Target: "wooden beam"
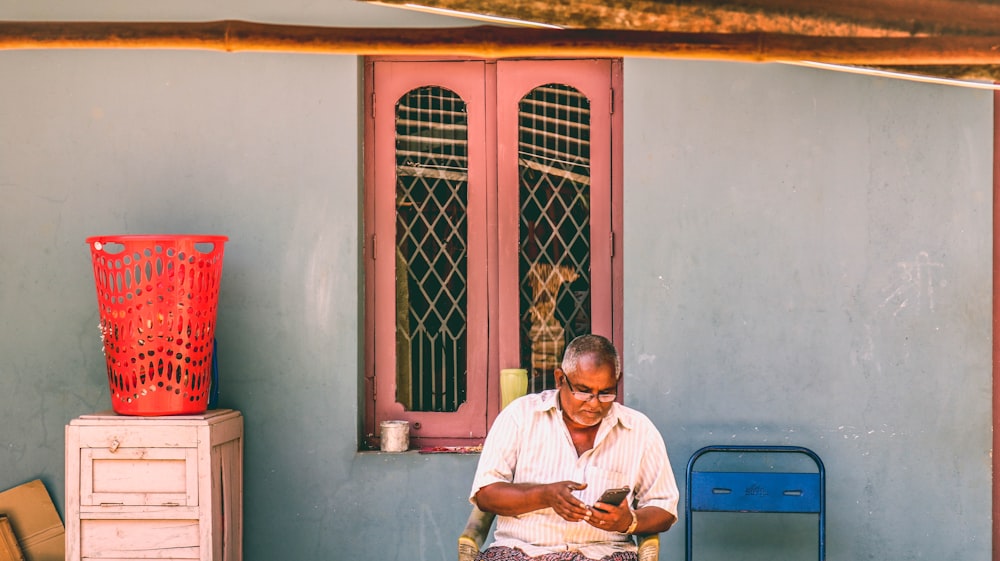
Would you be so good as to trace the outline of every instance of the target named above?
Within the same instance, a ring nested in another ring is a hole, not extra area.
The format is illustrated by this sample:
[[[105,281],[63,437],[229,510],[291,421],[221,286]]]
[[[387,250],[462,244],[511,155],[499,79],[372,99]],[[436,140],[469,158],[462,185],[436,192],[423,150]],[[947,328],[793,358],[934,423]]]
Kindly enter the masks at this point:
[[[786,14],[805,19],[820,21],[836,21],[867,27],[900,30],[915,35],[991,35],[1000,33],[1000,6],[992,1],[974,0],[838,0],[834,2],[827,0],[727,0],[723,2],[712,0],[694,0],[696,4],[738,6],[745,10],[771,15]]]
[[[918,36],[951,34],[956,35],[1000,35],[1000,5],[986,0],[800,0],[689,0],[683,1],[657,0],[506,0],[500,3],[493,0],[362,0],[368,2],[406,7],[415,5],[474,14],[483,14],[559,25],[568,28],[609,29],[636,29],[684,32],[716,32],[735,33],[758,32],[837,36]]]
[[[922,65],[871,66],[875,69],[911,75],[953,79],[955,80],[989,82],[995,84],[1000,84],[1000,65],[967,65],[954,64],[950,65]]]
[[[196,49],[200,50],[319,53],[373,55],[430,55],[496,58],[538,56],[625,56],[748,61],[811,61],[842,64],[895,66],[902,65],[979,65],[1000,64],[1000,36],[897,37],[886,38],[824,37],[762,33],[685,33],[615,30],[565,30],[531,29],[485,26],[449,28],[369,28],[304,26],[256,23],[234,20],[208,22],[0,22],[0,50],[29,49]]]

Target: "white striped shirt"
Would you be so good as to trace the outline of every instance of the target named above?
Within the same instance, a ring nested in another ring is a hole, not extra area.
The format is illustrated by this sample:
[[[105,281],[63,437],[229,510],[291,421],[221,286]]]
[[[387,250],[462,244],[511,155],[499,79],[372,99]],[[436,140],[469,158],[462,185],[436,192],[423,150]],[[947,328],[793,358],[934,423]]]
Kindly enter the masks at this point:
[[[628,485],[634,490],[628,499],[634,508],[657,506],[677,516],[678,490],[662,437],[651,421],[644,414],[614,402],[598,430],[593,448],[578,456],[558,405],[557,390],[548,390],[538,394],[530,394],[512,402],[498,415],[485,441],[470,495],[471,502],[482,487],[498,482],[542,484],[563,481],[586,483],[588,488],[573,493],[586,504],[593,505],[605,489]],[[585,522],[568,522],[555,513],[551,507],[517,516],[498,516],[493,545],[520,548],[530,556],[566,550],[577,550],[594,560],[622,550],[636,550],[632,539],[624,534],[597,529]]]

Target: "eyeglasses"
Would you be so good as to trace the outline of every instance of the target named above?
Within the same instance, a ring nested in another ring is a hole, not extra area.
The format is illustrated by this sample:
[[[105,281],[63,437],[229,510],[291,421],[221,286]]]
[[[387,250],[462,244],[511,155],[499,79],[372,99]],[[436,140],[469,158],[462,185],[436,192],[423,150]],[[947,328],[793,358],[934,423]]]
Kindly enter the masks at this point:
[[[574,398],[582,402],[587,402],[596,397],[599,402],[606,403],[614,401],[617,395],[616,393],[601,392],[597,393],[584,392],[576,390],[565,375],[563,375],[563,379],[569,388]]]

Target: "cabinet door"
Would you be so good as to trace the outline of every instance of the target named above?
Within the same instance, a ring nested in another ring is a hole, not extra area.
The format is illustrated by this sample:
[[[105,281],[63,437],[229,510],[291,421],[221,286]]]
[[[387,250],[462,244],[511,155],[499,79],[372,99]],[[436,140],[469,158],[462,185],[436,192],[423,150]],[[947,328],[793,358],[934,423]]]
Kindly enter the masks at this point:
[[[134,506],[198,506],[197,450],[193,448],[120,448],[112,450],[101,448],[86,448],[81,450],[81,505],[92,506],[111,505]]]

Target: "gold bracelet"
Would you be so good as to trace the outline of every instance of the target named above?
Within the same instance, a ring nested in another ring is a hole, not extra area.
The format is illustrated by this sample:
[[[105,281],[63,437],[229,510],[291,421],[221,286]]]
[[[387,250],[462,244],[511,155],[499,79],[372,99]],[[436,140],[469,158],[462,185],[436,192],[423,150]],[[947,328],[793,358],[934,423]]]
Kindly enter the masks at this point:
[[[628,534],[633,534],[638,526],[638,518],[634,510],[631,511],[632,517],[632,523],[628,528],[625,533]]]

